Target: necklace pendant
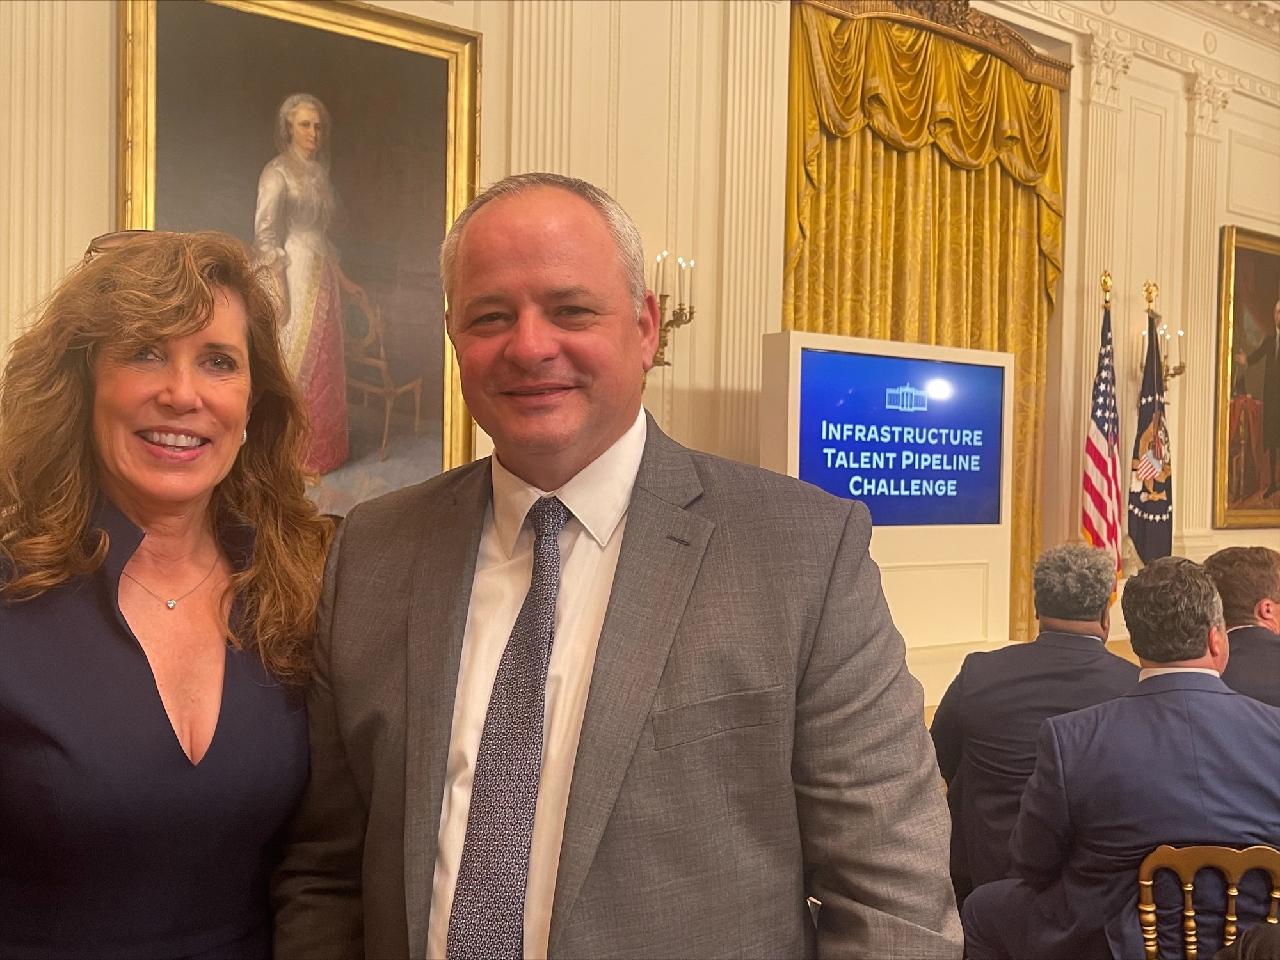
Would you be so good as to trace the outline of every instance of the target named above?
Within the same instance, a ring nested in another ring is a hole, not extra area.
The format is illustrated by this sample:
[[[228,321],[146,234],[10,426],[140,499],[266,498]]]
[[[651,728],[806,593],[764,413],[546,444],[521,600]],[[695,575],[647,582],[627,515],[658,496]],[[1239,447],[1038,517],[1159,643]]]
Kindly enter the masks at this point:
[[[171,610],[175,609],[177,605],[177,599],[169,599],[165,601],[166,606]]]

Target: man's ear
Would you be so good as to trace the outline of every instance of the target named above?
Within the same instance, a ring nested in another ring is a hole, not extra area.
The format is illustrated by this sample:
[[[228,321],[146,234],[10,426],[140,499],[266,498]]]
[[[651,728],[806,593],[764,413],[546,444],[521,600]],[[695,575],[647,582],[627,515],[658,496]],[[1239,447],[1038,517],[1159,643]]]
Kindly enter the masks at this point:
[[[640,330],[642,364],[645,371],[650,370],[654,364],[654,358],[658,345],[660,320],[659,309],[656,297],[651,291],[646,291],[644,300],[638,313],[637,320]]]
[[[1228,649],[1228,641],[1225,629],[1215,625],[1210,628],[1207,644],[1207,653],[1212,660],[1220,664],[1219,669],[1225,666]]]
[[[1268,597],[1264,597],[1256,603],[1253,612],[1255,622],[1260,624],[1275,632],[1280,632],[1280,604]]]

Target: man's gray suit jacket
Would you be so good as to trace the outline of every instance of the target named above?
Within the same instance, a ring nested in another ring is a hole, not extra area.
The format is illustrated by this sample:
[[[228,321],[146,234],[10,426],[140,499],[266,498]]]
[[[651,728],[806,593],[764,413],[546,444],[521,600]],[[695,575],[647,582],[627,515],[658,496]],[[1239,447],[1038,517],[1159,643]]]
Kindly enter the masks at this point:
[[[930,740],[922,723],[922,690],[904,667],[904,645],[891,620],[868,548],[871,526],[866,508],[772,473],[688,450],[664,436],[650,420],[590,686],[570,793],[550,927],[550,957],[783,957],[959,958],[961,939],[947,871],[949,818]],[[277,959],[424,957],[459,659],[483,518],[491,496],[490,464],[482,460],[360,506],[347,517],[329,556],[321,612],[317,673],[308,700],[313,759],[310,783],[275,885]],[[823,903],[815,928],[805,896]]]

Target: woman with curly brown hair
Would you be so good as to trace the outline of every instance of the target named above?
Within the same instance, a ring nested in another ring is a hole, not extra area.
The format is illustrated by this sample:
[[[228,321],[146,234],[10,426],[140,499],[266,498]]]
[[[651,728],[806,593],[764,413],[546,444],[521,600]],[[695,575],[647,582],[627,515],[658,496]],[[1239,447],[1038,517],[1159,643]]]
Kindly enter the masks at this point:
[[[308,778],[306,719],[296,687],[308,676],[323,558],[333,528],[306,499],[300,465],[306,432],[301,406],[278,346],[276,313],[239,242],[223,234],[133,233],[101,237],[51,296],[34,325],[14,343],[0,389],[0,957],[268,957],[271,952],[267,882],[279,836]]]

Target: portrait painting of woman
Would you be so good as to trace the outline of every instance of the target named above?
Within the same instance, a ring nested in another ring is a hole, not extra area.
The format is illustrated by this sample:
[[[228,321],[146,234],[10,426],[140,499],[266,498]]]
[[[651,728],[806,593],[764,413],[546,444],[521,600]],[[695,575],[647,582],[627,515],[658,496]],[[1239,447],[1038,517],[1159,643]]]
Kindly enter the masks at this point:
[[[120,225],[186,232],[214,229],[233,235],[250,247],[253,265],[275,302],[284,359],[308,416],[311,437],[303,458],[308,495],[323,513],[342,515],[358,502],[432,476],[472,456],[471,431],[454,369],[448,364],[438,252],[449,217],[469,200],[476,174],[473,110],[477,39],[386,8],[309,0],[281,4],[166,3],[120,0],[131,74],[122,85]]]
[[[265,267],[274,279],[282,316],[281,339],[286,361],[302,396],[311,421],[312,439],[303,466],[312,473],[327,473],[346,461],[349,450],[341,298],[344,294],[360,301],[366,298],[365,291],[346,276],[328,234],[339,204],[329,174],[328,143],[332,127],[328,111],[320,100],[307,92],[288,95],[277,111],[275,136],[278,155],[266,164],[259,179],[253,234],[258,266]]]

